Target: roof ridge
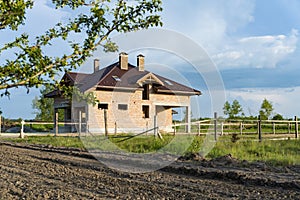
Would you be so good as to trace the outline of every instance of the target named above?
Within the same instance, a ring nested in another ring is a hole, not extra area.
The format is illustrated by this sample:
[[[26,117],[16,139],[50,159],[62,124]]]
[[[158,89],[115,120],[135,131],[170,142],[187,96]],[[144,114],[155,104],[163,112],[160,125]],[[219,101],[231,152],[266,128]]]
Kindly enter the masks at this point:
[[[82,74],[89,75],[89,73],[77,72],[73,72],[69,71],[71,72],[66,72],[67,74],[71,73],[76,74]]]

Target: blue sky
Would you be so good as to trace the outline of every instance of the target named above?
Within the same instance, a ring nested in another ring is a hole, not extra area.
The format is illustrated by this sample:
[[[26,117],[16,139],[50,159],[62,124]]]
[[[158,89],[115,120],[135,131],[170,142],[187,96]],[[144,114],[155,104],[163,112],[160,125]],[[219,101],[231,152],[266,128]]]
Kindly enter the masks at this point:
[[[189,38],[204,49],[216,67],[224,82],[226,100],[231,101],[235,99],[239,100],[243,107],[246,115],[257,115],[262,100],[266,98],[272,102],[276,112],[288,117],[300,114],[300,106],[298,102],[300,98],[300,45],[299,41],[300,19],[300,0],[275,0],[271,1],[261,0],[220,0],[216,1],[196,0],[163,1],[164,10],[162,16],[164,24],[162,28],[179,33]],[[61,20],[65,20],[72,15],[67,10],[55,10],[48,5],[46,0],[35,1],[35,8],[29,12],[26,25],[20,30],[37,35]],[[12,91],[11,99],[1,98],[0,105],[5,117],[16,118],[34,118],[31,102],[34,97],[39,95],[38,90],[31,90],[28,95],[25,90],[19,89]],[[214,96],[208,97],[209,92],[198,78],[193,78],[193,73],[186,70],[185,76],[190,78],[190,84],[203,91],[204,95],[199,100],[201,116],[211,116],[211,109],[207,108]],[[13,36],[11,32],[0,31],[0,45]],[[222,101],[213,110],[222,113]],[[175,59],[169,63],[183,67],[185,62],[174,63]],[[50,49],[49,54],[59,53],[59,49]]]

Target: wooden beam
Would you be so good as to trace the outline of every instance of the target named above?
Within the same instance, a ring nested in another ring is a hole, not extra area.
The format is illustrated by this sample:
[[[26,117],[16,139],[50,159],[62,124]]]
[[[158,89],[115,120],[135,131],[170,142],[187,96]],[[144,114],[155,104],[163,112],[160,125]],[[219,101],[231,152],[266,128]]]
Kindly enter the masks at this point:
[[[107,118],[107,109],[104,109],[104,120],[105,132],[105,136],[108,136],[108,131]]]

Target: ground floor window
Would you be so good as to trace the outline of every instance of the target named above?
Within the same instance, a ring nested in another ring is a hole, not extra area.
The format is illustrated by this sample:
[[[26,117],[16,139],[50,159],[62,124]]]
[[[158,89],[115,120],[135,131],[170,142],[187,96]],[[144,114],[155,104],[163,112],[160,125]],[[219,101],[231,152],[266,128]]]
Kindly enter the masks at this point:
[[[108,104],[106,103],[99,103],[98,105],[98,109],[108,109]]]
[[[149,118],[149,106],[147,105],[143,105],[142,108],[143,113],[144,117],[145,118]]]
[[[118,104],[118,109],[121,110],[128,110],[128,105],[126,104]]]

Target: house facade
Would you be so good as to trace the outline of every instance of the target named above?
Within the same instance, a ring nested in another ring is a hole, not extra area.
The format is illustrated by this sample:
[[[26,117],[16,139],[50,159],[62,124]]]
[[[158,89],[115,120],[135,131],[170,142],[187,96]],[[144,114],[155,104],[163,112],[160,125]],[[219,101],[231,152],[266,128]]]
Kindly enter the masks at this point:
[[[54,98],[54,103],[55,113],[59,109],[65,109],[65,122],[79,122],[84,124],[84,130],[93,133],[115,133],[130,132],[134,133],[147,131],[157,127],[162,132],[172,132],[172,109],[182,107],[186,108],[186,119],[189,123],[191,110],[190,99],[192,95],[201,95],[200,91],[194,89],[161,76],[145,70],[145,59],[143,55],[137,55],[137,66],[128,63],[128,54],[124,53],[120,53],[118,62],[104,68],[100,69],[99,64],[99,60],[94,60],[94,72],[91,74],[75,73],[71,72],[65,74],[61,81],[65,84],[77,86],[80,91],[84,93],[91,93],[96,96],[98,103],[94,105],[87,102],[72,101],[67,100],[61,96],[59,91],[53,91],[45,96],[49,98]],[[191,130],[188,122],[187,133]],[[79,128],[70,126],[70,129]]]

